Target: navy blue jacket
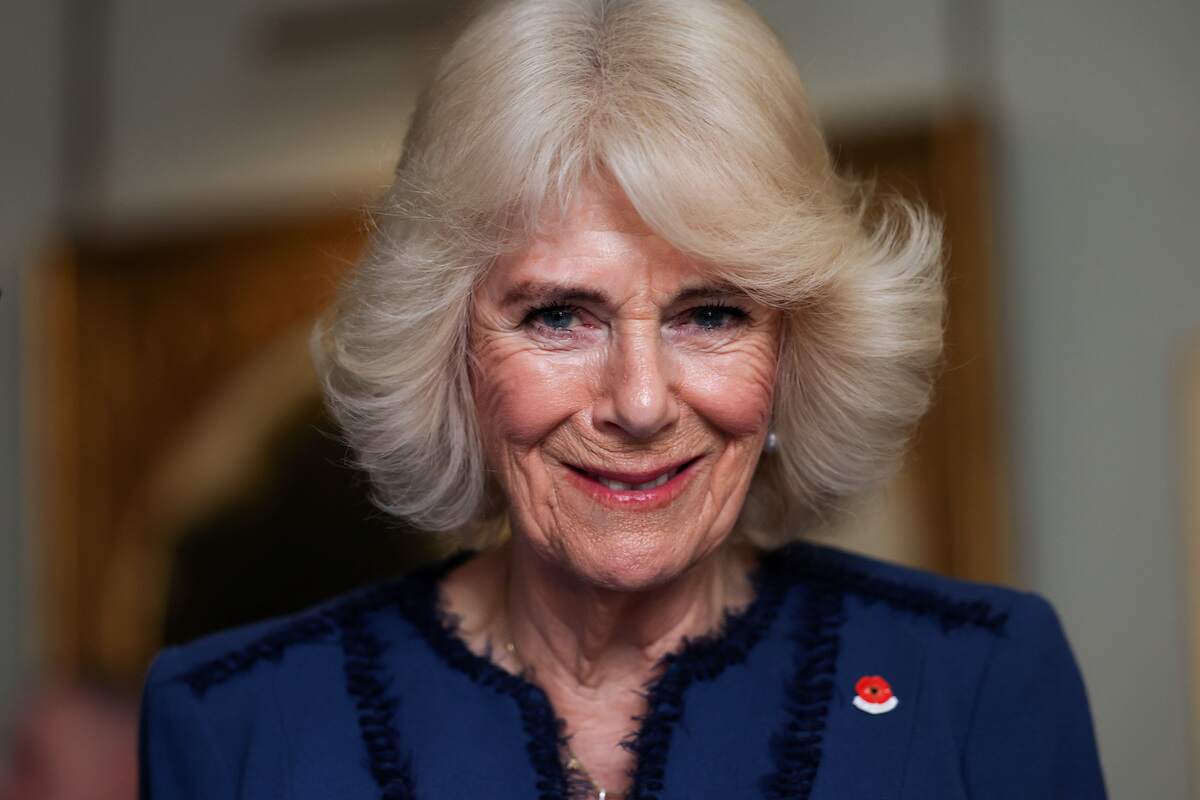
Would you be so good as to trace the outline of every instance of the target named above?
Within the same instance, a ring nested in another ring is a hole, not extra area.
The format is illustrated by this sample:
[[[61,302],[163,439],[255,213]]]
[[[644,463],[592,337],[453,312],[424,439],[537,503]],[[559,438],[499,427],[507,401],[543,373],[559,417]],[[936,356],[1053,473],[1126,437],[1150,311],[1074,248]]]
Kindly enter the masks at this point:
[[[666,660],[660,677],[647,688],[648,711],[630,744],[637,763],[631,799],[812,798],[816,800],[1104,798],[1105,794],[1082,680],[1053,609],[1036,595],[947,579],[804,543],[765,556],[756,577],[757,598],[748,609],[728,618],[720,634],[692,641]],[[461,556],[400,581],[369,587],[302,614],[219,634],[160,654],[145,688],[141,734],[142,797],[148,800],[219,798],[322,800],[350,798],[532,800],[565,797],[569,780],[559,759],[560,723],[542,690],[467,650],[438,604],[437,581]]]

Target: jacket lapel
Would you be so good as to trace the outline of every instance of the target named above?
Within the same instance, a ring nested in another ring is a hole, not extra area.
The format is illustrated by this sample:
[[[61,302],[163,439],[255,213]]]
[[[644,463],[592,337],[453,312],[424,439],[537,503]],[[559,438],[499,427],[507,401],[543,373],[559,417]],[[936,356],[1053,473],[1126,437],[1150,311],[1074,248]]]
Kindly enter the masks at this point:
[[[821,762],[813,792],[814,800],[849,798],[900,798],[903,785],[905,769],[921,696],[923,649],[902,627],[888,623],[895,612],[881,605],[855,608],[855,624],[843,627],[832,693],[823,738]]]

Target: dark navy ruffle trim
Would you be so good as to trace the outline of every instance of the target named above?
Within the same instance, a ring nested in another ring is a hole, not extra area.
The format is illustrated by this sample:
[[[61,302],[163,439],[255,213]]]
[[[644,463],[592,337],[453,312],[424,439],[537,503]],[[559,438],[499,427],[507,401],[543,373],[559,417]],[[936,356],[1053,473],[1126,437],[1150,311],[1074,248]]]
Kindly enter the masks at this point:
[[[249,644],[231,651],[219,657],[202,663],[183,673],[180,677],[197,696],[241,673],[249,670],[261,662],[279,662],[287,651],[294,646],[334,638],[339,630],[338,621],[352,611],[364,614],[388,604],[390,596],[402,583],[393,582],[369,587],[326,607],[302,615],[265,634]]]
[[[383,673],[382,658],[385,646],[368,627],[366,616],[370,608],[362,604],[349,603],[336,609],[343,652],[347,692],[353,698],[357,714],[360,733],[365,748],[369,771],[380,789],[383,800],[413,800],[415,796],[409,759],[401,750],[395,716],[398,702],[388,689],[386,677]]]
[[[680,651],[665,656],[660,663],[659,676],[646,689],[647,712],[639,717],[640,727],[634,736],[622,744],[635,755],[633,781],[626,800],[653,800],[663,791],[667,761],[673,730],[684,714],[685,692],[691,684],[716,679],[727,667],[745,662],[755,644],[766,634],[786,594],[786,582],[781,580],[779,560],[766,553],[753,577],[755,599],[747,608],[737,613],[727,613],[722,624],[713,634],[686,641]]]
[[[764,796],[770,800],[807,800],[811,795],[822,757],[825,725],[832,697],[844,615],[844,595],[837,590],[817,589],[810,593],[798,618],[793,637],[796,643],[795,670],[787,691],[786,703],[787,721],[771,738],[770,747],[775,769],[763,782]]]
[[[517,704],[526,736],[526,749],[537,776],[536,788],[538,800],[566,800],[580,777],[563,768],[561,753],[565,742],[563,722],[557,717],[547,697],[539,687],[500,668],[489,659],[472,652],[458,634],[458,620],[444,611],[440,603],[438,582],[442,576],[471,554],[463,554],[455,562],[436,570],[428,570],[414,576],[397,598],[399,611],[449,666],[465,674],[479,685],[512,697]]]
[[[1008,612],[997,612],[990,603],[982,600],[955,600],[935,591],[868,574],[842,562],[836,553],[807,543],[796,543],[781,550],[788,561],[793,579],[814,587],[855,594],[870,602],[882,602],[898,610],[932,618],[947,632],[963,627],[975,627],[997,634],[1003,633],[1008,617]]]
[[[404,587],[404,582],[390,582],[359,591],[340,601],[300,617],[265,635],[250,644],[204,663],[180,676],[197,696],[264,661],[278,662],[290,647],[325,639],[338,639],[343,650],[347,692],[354,701],[369,771],[380,789],[383,800],[411,800],[415,798],[409,760],[401,751],[395,720],[397,701],[388,691],[382,663],[385,645],[369,630],[367,615],[389,604]],[[437,568],[446,569],[453,565],[448,563]]]
[[[962,627],[976,627],[995,634],[1002,633],[1009,616],[981,600],[955,600],[935,591],[868,574],[842,562],[835,553],[807,543],[796,543],[776,552],[787,565],[790,582],[803,586],[807,594],[793,637],[796,643],[796,663],[786,702],[788,717],[784,726],[772,736],[770,747],[775,770],[762,781],[766,800],[806,800],[811,796],[822,758],[825,726],[833,693],[842,628],[846,619],[844,600],[847,593],[871,602],[881,602],[899,610],[934,619],[946,633]]]

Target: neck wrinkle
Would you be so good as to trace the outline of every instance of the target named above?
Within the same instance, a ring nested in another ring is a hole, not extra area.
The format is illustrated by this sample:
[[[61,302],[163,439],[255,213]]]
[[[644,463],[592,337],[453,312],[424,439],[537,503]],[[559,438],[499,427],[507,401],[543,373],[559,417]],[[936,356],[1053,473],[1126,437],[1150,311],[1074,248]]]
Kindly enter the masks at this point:
[[[508,573],[504,585],[507,637],[515,646],[520,666],[553,696],[557,689],[577,694],[611,695],[613,691],[639,690],[650,681],[664,656],[681,648],[684,641],[714,632],[729,611],[743,608],[754,600],[749,574],[753,567],[752,553],[723,546],[670,583],[642,593],[624,593],[581,584],[516,542],[506,544]]]

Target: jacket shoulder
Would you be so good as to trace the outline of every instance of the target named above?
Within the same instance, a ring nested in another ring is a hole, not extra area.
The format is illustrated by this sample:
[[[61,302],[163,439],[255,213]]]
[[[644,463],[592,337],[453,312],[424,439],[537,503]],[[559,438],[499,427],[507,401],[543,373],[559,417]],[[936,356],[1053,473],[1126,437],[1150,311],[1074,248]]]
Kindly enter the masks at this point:
[[[351,749],[360,738],[375,731],[370,720],[387,709],[388,697],[373,676],[382,648],[376,635],[392,636],[391,625],[404,626],[399,614],[374,613],[402,599],[411,582],[404,579],[356,590],[301,612],[217,633],[161,652],[150,668],[143,691],[139,737],[141,794],[149,800],[178,797],[275,797],[290,780],[289,740],[315,724],[323,731],[343,731],[348,735],[335,735],[336,746]]]
[[[788,558],[796,581],[836,597],[838,650],[836,685],[848,691],[859,677],[883,674],[905,698],[899,718],[911,714],[923,744],[911,749],[906,796],[938,796],[937,776],[946,774],[945,752],[956,753],[952,772],[974,798],[1103,798],[1105,793],[1084,682],[1055,608],[1039,594],[983,583],[959,580],[854,554],[830,547],[805,544],[789,548]],[[855,748],[843,762],[851,766],[842,774],[852,775],[860,752]],[[934,745],[940,741],[947,743],[943,752]]]
[[[327,651],[330,657],[339,652],[338,643],[341,630],[393,601],[403,593],[408,582],[402,579],[359,588],[302,611],[214,633],[181,645],[166,648],[157,655],[147,675],[146,686],[148,691],[158,686],[177,685],[185,687],[198,697],[203,697],[216,687],[239,683],[253,683],[288,663],[287,656],[294,651],[303,650],[309,655]]]
[[[795,580],[850,596],[867,605],[883,605],[916,623],[931,624],[943,633],[965,628],[1000,636],[1034,637],[1062,635],[1057,616],[1050,602],[1038,594],[993,584],[958,579],[853,553],[826,545],[798,543],[783,550],[790,575]]]

